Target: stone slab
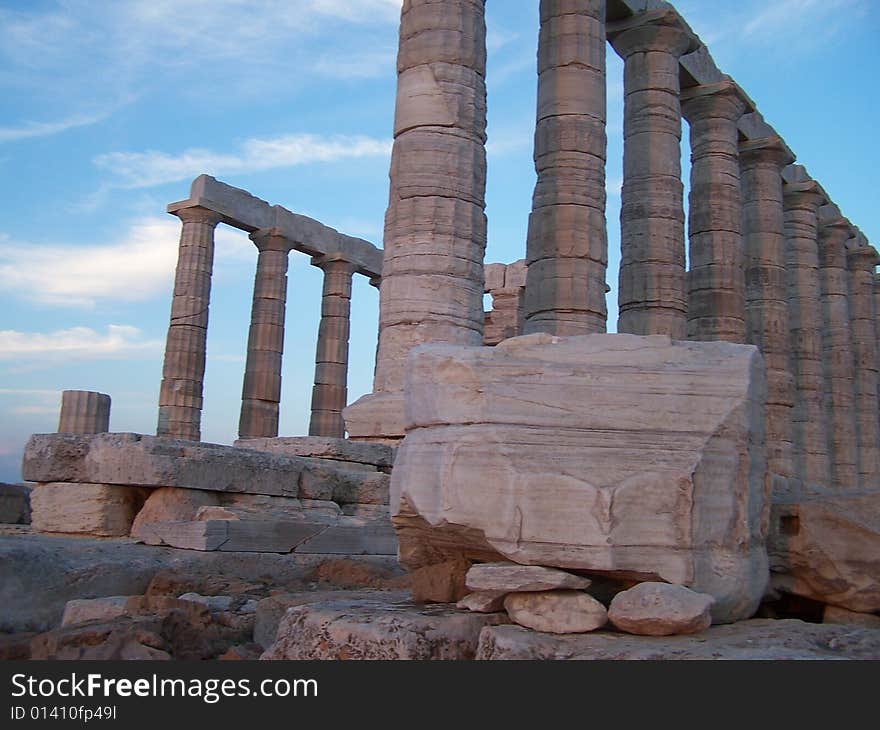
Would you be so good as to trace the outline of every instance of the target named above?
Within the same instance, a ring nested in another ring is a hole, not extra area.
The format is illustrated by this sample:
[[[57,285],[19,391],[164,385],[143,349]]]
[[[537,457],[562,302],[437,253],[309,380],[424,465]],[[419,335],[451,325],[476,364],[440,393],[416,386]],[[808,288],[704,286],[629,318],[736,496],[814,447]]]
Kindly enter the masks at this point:
[[[211,583],[236,581],[269,586],[288,591],[304,590],[326,571],[332,576],[340,572],[338,556],[234,552],[201,552],[143,545],[126,538],[95,538],[40,535],[19,527],[0,529],[0,632],[44,631],[59,625],[67,600],[143,594],[158,574],[172,576],[176,582],[174,595],[193,590],[204,593],[207,575]],[[349,556],[344,560],[348,585],[354,587],[374,580],[377,574],[404,577],[395,557],[381,556]]]
[[[480,632],[483,627],[506,622],[506,617],[499,614],[483,614],[459,611],[452,606],[440,604],[420,605],[404,600],[372,599],[330,600],[289,608],[279,624],[275,641],[260,659],[312,660],[316,659],[413,660],[439,660],[472,659],[475,655]]]
[[[388,475],[381,473],[345,470],[325,463],[318,465],[304,458],[235,447],[129,433],[107,433],[98,435],[34,434],[27,443],[23,460],[23,472],[28,480],[38,482],[85,482],[124,486],[173,487],[219,492],[246,493],[309,499],[380,504],[388,502]]]
[[[395,450],[390,446],[374,443],[327,437],[278,437],[274,438],[239,439],[233,446],[290,456],[311,457],[343,462],[351,462],[373,466],[379,468],[390,468],[393,464]]]
[[[698,635],[662,637],[634,636],[603,631],[573,636],[559,636],[531,631],[517,626],[488,627],[482,630],[476,658],[483,660],[784,660],[880,660],[880,631],[854,627],[807,623],[797,620],[778,620],[756,619],[723,626],[715,626]]]
[[[520,565],[513,563],[483,563],[472,566],[466,575],[466,584],[469,589],[476,591],[498,591],[509,592],[547,591],[561,589],[586,589],[590,584],[589,580],[558,569],[540,566]]]

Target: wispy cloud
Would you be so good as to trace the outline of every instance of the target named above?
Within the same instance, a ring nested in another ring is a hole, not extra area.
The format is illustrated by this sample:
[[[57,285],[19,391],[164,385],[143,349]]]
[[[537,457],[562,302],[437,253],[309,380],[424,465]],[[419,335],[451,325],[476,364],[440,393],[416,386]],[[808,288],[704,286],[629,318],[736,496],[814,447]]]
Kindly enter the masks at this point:
[[[0,237],[0,284],[7,292],[29,301],[47,305],[69,307],[93,307],[99,300],[126,301],[144,301],[169,289],[176,264],[180,226],[172,217],[164,218],[145,218],[133,222],[116,243],[104,245],[78,246],[70,244],[35,244],[13,241],[6,237]],[[218,228],[215,238],[218,258],[253,258],[253,245],[243,233],[224,226]]]
[[[101,333],[89,327],[79,326],[47,333],[0,330],[0,361],[19,360],[37,360],[57,362],[116,359],[125,359],[154,354],[161,351],[164,343],[158,340],[145,339],[140,329],[127,325],[107,325],[106,332]]]
[[[0,127],[0,142],[12,142],[30,138],[50,136],[64,132],[75,128],[93,125],[107,118],[109,111],[88,115],[75,115],[51,122],[25,122],[15,127]]]
[[[134,152],[116,152],[99,155],[93,163],[113,176],[110,185],[123,188],[143,188],[192,178],[202,173],[217,175],[237,174],[320,162],[325,163],[354,158],[373,157],[385,159],[390,156],[392,141],[362,136],[324,136],[312,134],[293,134],[274,138],[262,139],[253,138],[245,141],[237,153],[226,154],[207,149],[193,148],[176,155],[158,151]]]

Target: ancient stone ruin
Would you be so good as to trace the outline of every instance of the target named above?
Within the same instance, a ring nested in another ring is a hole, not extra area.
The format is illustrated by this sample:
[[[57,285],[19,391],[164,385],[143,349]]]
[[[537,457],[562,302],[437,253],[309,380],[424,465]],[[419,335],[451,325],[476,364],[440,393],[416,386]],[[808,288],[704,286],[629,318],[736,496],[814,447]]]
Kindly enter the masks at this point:
[[[486,264],[486,36],[483,0],[405,0],[402,11],[389,201],[382,249],[203,175],[193,182],[189,198],[167,208],[183,222],[155,435],[109,433],[110,398],[98,393],[65,391],[58,433],[33,435],[23,458],[35,532],[117,539],[122,559],[150,554],[138,576],[83,581],[79,594],[63,591],[33,616],[11,611],[0,630],[28,633],[26,656],[57,657],[395,658],[880,657],[880,439],[877,252],[810,175],[744,90],[717,67],[705,45],[671,4],[657,0],[541,0],[534,160],[537,176],[523,261]],[[221,223],[249,232],[258,252],[238,441],[228,447],[199,441],[215,227]],[[278,431],[289,252],[305,252],[325,272],[309,436],[283,437]],[[606,43],[626,62],[618,333],[607,335]],[[347,404],[349,318],[353,274],[380,287],[380,313],[373,393]],[[682,118],[689,123],[692,162],[687,222],[681,176]],[[176,645],[155,622],[176,611],[196,639]],[[18,535],[18,566],[36,560],[47,538]],[[70,571],[116,563],[94,544]],[[14,590],[35,592],[33,580],[19,576]],[[167,568],[199,577],[169,579]]]

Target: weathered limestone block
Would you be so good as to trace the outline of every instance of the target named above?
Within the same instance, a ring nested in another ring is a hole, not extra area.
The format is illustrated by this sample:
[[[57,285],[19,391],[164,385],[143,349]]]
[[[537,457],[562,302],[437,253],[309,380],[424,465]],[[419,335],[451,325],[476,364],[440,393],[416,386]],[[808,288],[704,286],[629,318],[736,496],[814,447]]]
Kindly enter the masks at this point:
[[[858,627],[811,624],[796,620],[775,620],[759,619],[739,622],[725,626],[715,626],[700,634],[649,638],[605,631],[572,636],[563,636],[540,633],[512,625],[486,627],[481,633],[476,658],[480,660],[686,660],[733,660],[880,659],[880,632]]]
[[[451,607],[436,605],[419,605],[378,596],[374,599],[329,600],[290,608],[279,624],[275,641],[260,659],[354,659],[387,660],[393,659],[434,660],[474,659],[481,629],[507,622],[507,616],[458,611]]]
[[[131,599],[142,598],[138,596],[109,596],[91,599],[76,599],[68,601],[65,606],[61,622],[61,627],[96,621],[106,621],[131,614],[129,607]]]
[[[383,444],[366,442],[357,442],[346,439],[323,437],[279,437],[271,439],[249,439],[236,441],[233,446],[254,450],[258,450],[288,456],[296,456],[325,459],[334,462],[347,462],[367,465],[382,470],[389,469],[393,465],[395,448]],[[334,464],[340,466],[351,466],[344,464]]]
[[[531,592],[536,591],[549,591],[561,589],[580,590],[587,588],[590,584],[590,580],[557,569],[530,565],[520,565],[513,563],[483,563],[472,566],[466,575],[466,584],[469,589],[477,591]]]
[[[493,348],[424,347],[411,356],[408,378],[408,434],[398,453],[392,477],[392,517],[399,533],[401,562],[411,569],[462,554],[476,561],[511,560],[519,563],[607,573],[613,577],[655,579],[684,585],[717,598],[712,617],[717,623],[751,616],[763,595],[768,576],[765,543],[767,512],[763,419],[765,387],[762,359],[754,346],[714,343],[672,342],[665,336],[597,335],[569,338],[534,335],[511,339]]]
[[[859,612],[880,612],[880,494],[849,496],[819,496],[796,503],[774,505],[768,542],[772,584],[777,590]]]
[[[135,516],[145,500],[144,490],[99,483],[40,483],[31,492],[32,526],[35,531],[49,533],[82,534],[100,536],[128,536]]]
[[[169,487],[162,487],[152,491],[137,514],[131,527],[131,536],[139,539],[145,526],[151,523],[176,521],[182,522],[195,520],[200,509],[208,506],[220,506],[220,493]]]
[[[449,603],[456,602],[464,597],[469,590],[466,584],[466,576],[471,566],[471,562],[459,557],[444,562],[423,566],[410,572],[411,588],[414,600],[420,603]]]
[[[30,499],[31,487],[21,484],[12,484],[0,483],[0,524],[30,524],[31,516]]]
[[[504,598],[504,607],[513,622],[538,631],[559,634],[583,633],[593,631],[605,625],[608,619],[607,612],[604,606],[586,593],[572,590],[551,590],[553,591],[511,593]]]
[[[26,480],[40,482],[60,481],[155,487],[173,487],[218,492],[258,494],[306,499],[382,504],[388,502],[389,476],[383,473],[342,469],[329,464],[315,464],[304,458],[263,451],[125,433],[88,435],[36,434],[28,441],[23,460],[23,473]]]
[[[466,610],[482,613],[492,613],[504,610],[504,600],[508,593],[504,591],[475,591],[470,593],[456,603],[456,608]]]
[[[608,616],[615,627],[627,633],[650,636],[662,636],[698,633],[708,628],[712,623],[710,609],[714,599],[708,595],[697,593],[681,586],[652,582],[646,582],[617,594],[609,605]]]
[[[835,606],[830,605],[826,605],[823,612],[823,624],[832,624],[854,626],[858,626],[871,629],[880,630],[880,615],[856,612]]]
[[[111,405],[110,396],[102,393],[87,391],[64,390],[62,394],[62,400],[58,431],[64,433],[71,433],[88,434],[105,432],[109,431],[109,424]]]

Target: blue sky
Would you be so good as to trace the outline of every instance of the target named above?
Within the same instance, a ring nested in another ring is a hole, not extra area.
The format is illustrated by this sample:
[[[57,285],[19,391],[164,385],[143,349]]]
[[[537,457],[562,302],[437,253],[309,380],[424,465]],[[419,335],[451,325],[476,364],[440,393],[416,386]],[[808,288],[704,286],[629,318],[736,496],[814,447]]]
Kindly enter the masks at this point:
[[[56,430],[61,389],[100,390],[113,396],[111,430],[153,433],[180,223],[164,212],[166,203],[187,197],[190,180],[204,171],[260,197],[381,245],[395,88],[398,0],[0,0],[0,480],[19,480],[21,450],[29,434]],[[849,218],[875,242],[880,241],[876,188],[880,4],[874,0],[684,0],[674,3],[707,44],[720,68],[738,81]],[[488,180],[489,262],[521,259],[534,176],[531,155],[534,111],[538,0],[488,0],[489,175]],[[235,439],[256,253],[243,233],[218,228],[202,438],[223,444]],[[306,433],[322,277],[304,255],[293,253],[291,261],[281,418],[282,435]],[[609,186],[610,311],[615,313],[622,136],[622,63],[609,53]],[[353,297],[350,400],[371,389],[379,293],[357,276]]]

